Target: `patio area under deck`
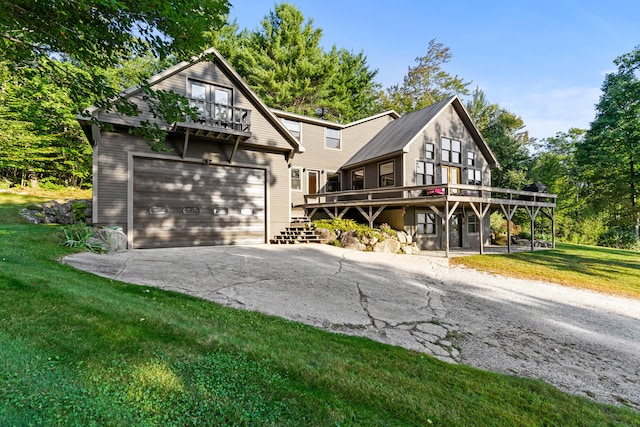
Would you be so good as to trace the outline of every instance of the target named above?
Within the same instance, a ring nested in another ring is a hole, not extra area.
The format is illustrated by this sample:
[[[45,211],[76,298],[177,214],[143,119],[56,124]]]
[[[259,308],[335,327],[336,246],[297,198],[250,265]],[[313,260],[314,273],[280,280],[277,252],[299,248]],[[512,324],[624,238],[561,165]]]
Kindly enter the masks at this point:
[[[525,209],[531,221],[531,251],[535,250],[535,220],[540,213],[551,220],[552,238],[551,244],[555,249],[555,221],[554,217],[557,196],[553,194],[479,186],[454,184],[403,187],[392,187],[334,192],[305,195],[305,204],[297,206],[304,209],[309,219],[322,209],[331,219],[342,218],[351,209],[355,209],[368,221],[371,228],[379,215],[388,208],[424,207],[433,211],[444,222],[445,254],[449,258],[450,246],[449,220],[458,208],[469,207],[478,217],[481,225],[479,229],[479,253],[484,254],[484,218],[492,211],[501,210],[507,221],[507,252],[511,253],[511,224],[513,217],[518,209]]]

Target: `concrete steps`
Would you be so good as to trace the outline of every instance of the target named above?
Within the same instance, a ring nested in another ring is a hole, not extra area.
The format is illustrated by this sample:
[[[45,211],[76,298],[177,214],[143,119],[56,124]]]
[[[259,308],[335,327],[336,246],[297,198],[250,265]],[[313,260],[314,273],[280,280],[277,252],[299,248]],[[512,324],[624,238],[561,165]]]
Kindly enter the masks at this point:
[[[280,232],[280,234],[275,236],[270,242],[273,244],[293,244],[316,243],[321,243],[321,240],[315,229],[315,225],[305,216],[291,217],[291,223],[285,230]]]

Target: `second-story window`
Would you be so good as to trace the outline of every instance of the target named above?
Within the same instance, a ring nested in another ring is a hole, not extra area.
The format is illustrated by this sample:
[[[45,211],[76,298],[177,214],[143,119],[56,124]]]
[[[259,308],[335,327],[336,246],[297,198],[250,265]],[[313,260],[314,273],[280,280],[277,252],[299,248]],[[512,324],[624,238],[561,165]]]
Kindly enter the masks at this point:
[[[379,187],[394,186],[394,161],[379,164]]]
[[[434,164],[422,160],[418,160],[416,166],[416,185],[429,185],[434,184]]]
[[[341,149],[341,137],[339,129],[335,129],[325,128],[325,148],[332,149]]]
[[[220,124],[224,124],[231,119],[232,95],[231,89],[191,80],[189,90],[190,106],[197,108],[202,122],[208,122],[212,119]]]
[[[425,143],[425,158],[428,159],[434,159],[434,144],[430,143]]]
[[[474,167],[475,167],[476,163],[476,157],[474,152],[473,151],[469,151],[468,153],[467,151],[467,166]]]
[[[461,163],[461,141],[444,137],[442,139],[442,162]]]
[[[300,122],[284,119],[283,122],[285,126],[294,137],[299,141],[301,141],[301,124]]]
[[[470,185],[482,185],[482,174],[481,170],[469,169],[467,171],[467,184]]]

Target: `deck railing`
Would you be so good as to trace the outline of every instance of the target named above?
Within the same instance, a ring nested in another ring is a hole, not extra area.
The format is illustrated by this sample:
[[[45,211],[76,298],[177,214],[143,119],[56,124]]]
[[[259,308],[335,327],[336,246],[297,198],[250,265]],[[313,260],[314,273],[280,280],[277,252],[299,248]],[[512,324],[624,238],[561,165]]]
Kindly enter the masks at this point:
[[[557,195],[553,194],[491,187],[457,184],[440,184],[433,185],[402,187],[387,187],[381,188],[320,193],[304,196],[305,205],[309,206],[327,204],[334,204],[342,202],[377,201],[393,202],[403,200],[411,200],[415,201],[422,200],[454,200],[462,201],[466,199],[481,199],[488,202],[504,200],[513,203],[525,202],[522,204],[536,203],[555,204]]]
[[[227,128],[246,132],[250,132],[251,120],[251,110],[213,102],[197,99],[189,98],[190,106],[195,108],[199,111],[199,116],[197,120],[193,120],[191,117],[187,116],[185,121],[188,123],[198,123],[206,126],[222,128]]]

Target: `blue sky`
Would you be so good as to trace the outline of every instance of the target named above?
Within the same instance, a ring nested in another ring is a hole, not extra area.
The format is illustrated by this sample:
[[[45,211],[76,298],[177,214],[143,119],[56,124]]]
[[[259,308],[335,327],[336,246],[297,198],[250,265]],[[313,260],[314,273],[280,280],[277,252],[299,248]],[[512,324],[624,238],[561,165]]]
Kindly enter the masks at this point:
[[[605,74],[614,70],[613,59],[640,45],[640,0],[612,0],[608,1],[574,0],[447,1],[415,0],[378,1],[372,0],[292,0],[307,18],[314,18],[314,27],[323,29],[322,44],[328,49],[333,45],[366,54],[370,68],[378,70],[377,80],[385,87],[401,82],[409,66],[415,65],[415,58],[426,54],[429,40],[434,39],[451,48],[453,60],[445,65],[445,70],[472,82],[470,89],[478,86],[485,91],[487,99],[522,117],[531,136],[543,139],[572,127],[587,128],[595,115],[595,108]],[[262,0],[232,0],[231,20],[236,19],[241,28],[255,29],[276,3]]]

